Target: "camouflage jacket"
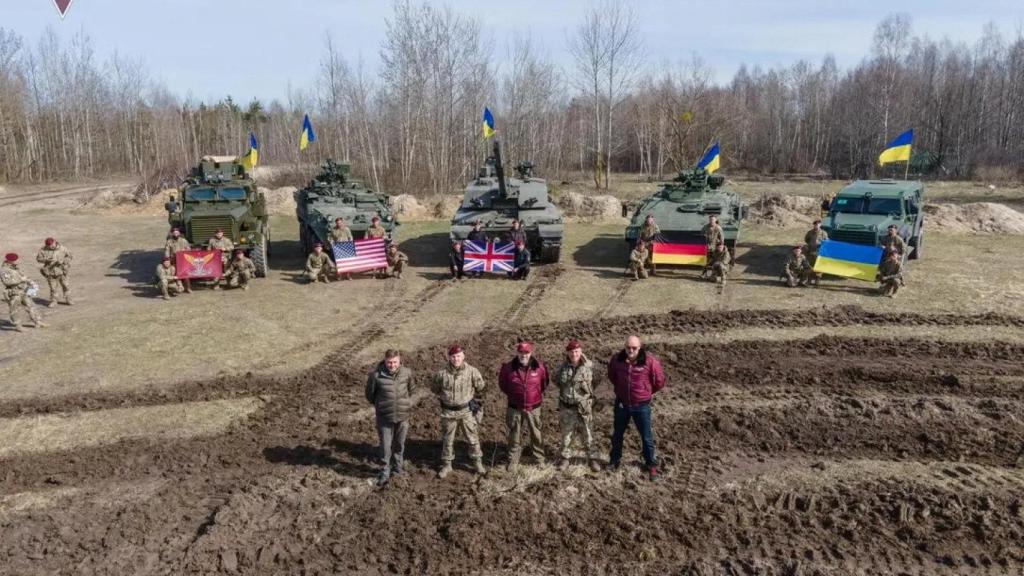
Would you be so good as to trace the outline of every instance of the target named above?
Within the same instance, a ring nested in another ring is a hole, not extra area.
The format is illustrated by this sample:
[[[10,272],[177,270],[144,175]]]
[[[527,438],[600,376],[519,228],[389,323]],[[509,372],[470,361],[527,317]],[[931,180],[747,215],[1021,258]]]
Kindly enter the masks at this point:
[[[559,400],[562,404],[573,406],[590,403],[593,399],[593,366],[590,360],[583,356],[579,365],[575,366],[568,362],[564,362],[558,370],[555,379],[559,389]]]
[[[172,282],[176,280],[176,269],[173,264],[168,267],[164,267],[162,263],[157,265],[155,273],[155,278],[157,282],[164,282],[162,281]]]
[[[702,234],[704,235],[707,246],[715,246],[720,241],[724,241],[724,232],[720,225],[716,224],[713,227],[709,224],[705,224],[702,228]]]
[[[805,234],[804,241],[809,252],[817,253],[819,250],[822,242],[829,239],[826,230],[820,229],[816,232],[813,228]]]
[[[475,398],[482,396],[485,386],[482,376],[478,369],[464,362],[461,368],[455,369],[450,363],[436,374],[432,382],[431,390],[440,401],[442,408],[442,413],[456,414],[468,409],[468,403]]]
[[[906,242],[898,235],[892,236],[886,235],[882,240],[882,246],[884,249],[885,254],[896,252],[902,255],[906,252]]]
[[[0,265],[0,280],[3,286],[5,295],[10,299],[28,288],[30,284],[30,280],[16,267],[6,262]]]
[[[395,266],[399,262],[408,262],[408,256],[400,251],[396,251],[388,250],[386,254],[387,261],[389,266]]]
[[[233,241],[225,236],[224,238],[218,239],[214,237],[209,240],[208,245],[210,249],[219,249],[222,253],[222,258],[226,258],[234,248]]]
[[[879,281],[883,282],[900,279],[902,276],[902,266],[900,262],[887,259],[880,264],[879,269]]]
[[[648,225],[645,223],[641,228],[639,235],[640,239],[646,242],[651,242],[655,237],[661,233],[659,228],[657,224]]]
[[[184,237],[179,236],[178,238],[171,237],[166,240],[164,255],[173,259],[178,251],[183,251],[192,249],[189,243]]]
[[[649,253],[647,249],[634,248],[630,254],[630,264],[640,264],[646,262]]]
[[[801,253],[799,256],[791,254],[785,264],[784,272],[793,275],[798,275],[805,271],[810,270],[810,266],[809,262],[805,256]]]
[[[708,263],[709,266],[720,264],[727,266],[731,263],[731,257],[728,249],[724,249],[721,251],[713,250],[711,253],[710,259]]]
[[[318,272],[326,266],[330,266],[331,259],[326,252],[321,252],[318,254],[315,252],[311,252],[307,259],[306,266],[306,271],[311,272]]]
[[[44,277],[53,278],[63,276],[69,273],[72,259],[72,254],[62,245],[57,243],[51,248],[44,246],[37,254],[36,260],[43,265],[41,272]]]
[[[243,255],[241,258],[233,258],[228,265],[227,270],[225,270],[225,274],[235,275],[236,274],[240,274],[246,272],[251,275],[255,274],[256,270],[255,266],[251,259]]]
[[[348,242],[353,241],[353,236],[351,230],[347,227],[340,228],[336,227],[330,230],[328,237],[329,240],[332,245],[339,242]]]
[[[372,239],[385,238],[387,233],[383,226],[378,225],[376,226],[372,226],[367,229],[364,238],[368,239]]]

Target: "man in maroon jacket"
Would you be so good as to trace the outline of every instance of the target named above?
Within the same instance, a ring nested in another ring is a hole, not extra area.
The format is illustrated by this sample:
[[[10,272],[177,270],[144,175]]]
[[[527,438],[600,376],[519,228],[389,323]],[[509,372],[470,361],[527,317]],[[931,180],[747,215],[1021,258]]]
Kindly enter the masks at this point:
[[[663,369],[657,358],[643,348],[639,337],[633,334],[627,340],[624,350],[614,355],[608,363],[608,377],[615,391],[614,422],[609,465],[612,470],[618,469],[620,462],[625,431],[630,420],[634,422],[640,434],[643,447],[643,454],[650,480],[655,480],[658,475],[650,402],[654,394],[666,386],[666,381]]]
[[[509,362],[502,365],[499,375],[499,388],[507,395],[508,405],[506,413],[509,457],[508,470],[513,471],[517,470],[522,449],[521,434],[524,423],[528,431],[530,450],[538,464],[543,465],[545,461],[541,432],[541,413],[540,408],[549,379],[547,368],[542,362],[532,356],[533,346],[530,342],[520,342],[517,346],[517,356]]]

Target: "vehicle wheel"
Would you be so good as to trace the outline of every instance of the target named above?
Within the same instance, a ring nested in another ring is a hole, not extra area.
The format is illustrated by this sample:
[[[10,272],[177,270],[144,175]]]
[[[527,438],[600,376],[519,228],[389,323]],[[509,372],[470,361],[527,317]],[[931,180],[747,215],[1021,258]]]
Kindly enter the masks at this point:
[[[271,241],[270,230],[269,225],[264,227],[264,233],[263,235],[265,239],[266,247],[266,255],[269,257],[271,254]]]
[[[250,256],[256,269],[256,276],[262,278],[266,277],[269,269],[267,257],[267,240],[265,236],[260,245],[252,249]]]
[[[555,247],[549,247],[543,248],[541,253],[542,257],[542,261],[546,263],[557,263],[560,258],[560,246]]]
[[[909,260],[916,260],[920,259],[923,241],[923,232],[920,232],[918,236],[912,238],[910,243],[913,249],[909,255]]]

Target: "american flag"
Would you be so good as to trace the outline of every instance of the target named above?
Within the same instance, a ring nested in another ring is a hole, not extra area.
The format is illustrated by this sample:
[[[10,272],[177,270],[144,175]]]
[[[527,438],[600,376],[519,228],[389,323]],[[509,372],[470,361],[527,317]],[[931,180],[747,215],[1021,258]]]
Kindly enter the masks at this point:
[[[514,244],[510,242],[497,243],[493,242],[475,242],[466,240],[463,244],[465,261],[464,266],[464,272],[511,272],[514,268]]]
[[[378,238],[335,243],[333,246],[336,268],[339,273],[357,272],[387,267],[386,251],[386,239]]]

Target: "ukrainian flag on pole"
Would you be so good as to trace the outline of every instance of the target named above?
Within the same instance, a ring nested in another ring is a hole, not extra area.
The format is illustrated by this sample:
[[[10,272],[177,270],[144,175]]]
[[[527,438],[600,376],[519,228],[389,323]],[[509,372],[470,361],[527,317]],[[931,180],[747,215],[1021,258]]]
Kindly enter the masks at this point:
[[[909,162],[911,155],[911,151],[913,139],[913,129],[910,129],[896,137],[879,156],[879,164],[883,165],[896,162],[905,161]]]
[[[720,168],[720,147],[718,142],[715,142],[713,146],[708,149],[697,165],[697,169],[701,169],[706,170],[709,174],[714,172]]]
[[[257,166],[259,158],[258,143],[254,133],[251,132],[249,136],[249,150],[241,159],[241,163],[248,171],[252,171]]]
[[[485,107],[482,126],[484,139],[492,137],[496,132],[495,125],[495,121],[492,113],[489,109]]]
[[[304,117],[302,132],[300,136],[300,151],[305,150],[309,145],[311,143],[316,141],[316,137],[310,120],[307,113]]]

